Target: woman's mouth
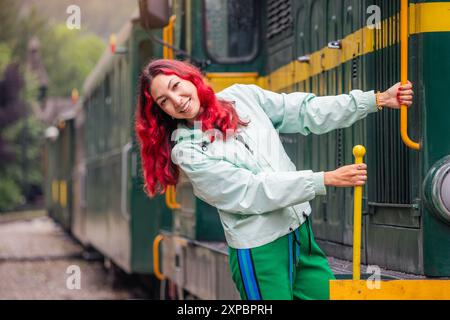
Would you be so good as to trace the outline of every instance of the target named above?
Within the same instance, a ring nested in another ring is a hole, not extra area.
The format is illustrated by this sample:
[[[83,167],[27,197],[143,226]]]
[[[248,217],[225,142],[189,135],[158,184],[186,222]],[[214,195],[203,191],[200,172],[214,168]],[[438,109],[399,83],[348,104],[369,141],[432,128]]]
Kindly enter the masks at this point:
[[[190,110],[190,105],[191,99],[189,99],[185,104],[181,110],[180,109],[180,113],[185,113]]]

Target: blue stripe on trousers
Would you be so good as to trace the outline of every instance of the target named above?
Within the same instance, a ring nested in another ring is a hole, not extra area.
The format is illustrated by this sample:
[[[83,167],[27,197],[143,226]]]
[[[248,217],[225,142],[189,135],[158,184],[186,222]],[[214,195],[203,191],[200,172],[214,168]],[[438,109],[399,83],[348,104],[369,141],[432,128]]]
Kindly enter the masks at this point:
[[[298,263],[300,258],[300,244],[299,246],[300,240],[300,231],[299,233],[300,228],[297,228],[295,231],[296,236],[299,243],[296,243],[296,263]]]
[[[289,233],[288,238],[288,246],[289,264],[289,277],[291,285],[292,287],[293,281],[293,255],[292,242],[293,238],[292,233]]]
[[[249,300],[261,300],[261,297],[259,293],[258,288],[256,281],[256,277],[254,273],[254,269],[250,255],[250,249],[237,249],[238,260],[239,266],[241,270],[243,279],[242,280],[244,285],[244,289]]]

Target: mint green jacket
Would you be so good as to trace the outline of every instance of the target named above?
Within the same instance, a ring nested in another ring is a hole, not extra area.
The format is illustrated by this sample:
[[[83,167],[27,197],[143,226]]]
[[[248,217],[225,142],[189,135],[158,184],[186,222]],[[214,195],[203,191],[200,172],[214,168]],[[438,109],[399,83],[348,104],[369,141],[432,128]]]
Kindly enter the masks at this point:
[[[248,125],[240,127],[235,135],[223,141],[220,131],[203,132],[197,124],[192,128],[180,124],[173,134],[172,139],[176,143],[172,151],[172,159],[187,176],[192,184],[195,195],[199,198],[218,209],[228,245],[237,249],[257,247],[273,241],[300,226],[311,212],[309,201],[320,195],[325,195],[324,173],[307,170],[298,171],[286,153],[279,137],[279,133],[323,134],[334,129],[347,127],[368,114],[377,111],[374,91],[364,92],[360,90],[353,90],[347,95],[317,97],[313,94],[300,92],[287,94],[280,94],[265,90],[255,85],[236,84],[218,93],[217,98],[233,101],[238,114],[243,120],[250,121]],[[211,143],[210,135],[216,135],[215,140]]]

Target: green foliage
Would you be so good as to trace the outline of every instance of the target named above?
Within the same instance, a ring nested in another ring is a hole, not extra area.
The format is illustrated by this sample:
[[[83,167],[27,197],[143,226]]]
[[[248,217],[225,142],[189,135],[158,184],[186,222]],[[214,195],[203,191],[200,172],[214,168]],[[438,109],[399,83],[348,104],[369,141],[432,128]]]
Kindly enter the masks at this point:
[[[33,185],[41,190],[43,180],[41,159],[43,144],[43,135],[44,129],[42,123],[31,114],[9,126],[2,131],[2,139],[10,145],[16,160],[10,163],[5,167],[0,167],[0,212],[14,207],[23,204],[24,200],[30,196],[30,189]]]
[[[0,212],[7,211],[12,209],[18,205],[24,203],[25,199],[22,195],[21,189],[14,178],[10,177],[8,173],[4,173],[0,172]]]
[[[71,5],[77,5],[81,11],[81,26],[84,30],[88,30],[107,41],[111,32],[117,32],[131,16],[133,12],[137,7],[138,1],[134,0],[83,0],[21,0],[20,2],[27,8],[35,7],[41,15],[58,24],[62,24],[66,22],[69,16],[66,9]]]
[[[21,41],[15,37],[16,32],[19,28],[19,21],[17,17],[19,13],[19,5],[16,1],[12,0],[0,0],[0,31],[0,42],[7,43],[11,48],[15,48],[18,41]]]
[[[6,66],[10,63],[11,59],[11,51],[10,47],[5,43],[1,43],[0,41],[0,74],[3,74],[3,72]]]
[[[15,0],[0,0],[0,42],[4,42],[8,44],[16,61],[26,62],[28,43],[33,36],[37,36],[41,32],[46,32],[49,25],[45,17],[39,14],[37,8],[30,8],[29,12],[25,15],[20,13],[20,8]]]
[[[73,88],[77,88],[81,91],[82,84],[97,62],[105,48],[105,44],[96,36],[76,30],[70,30],[63,24],[54,26],[40,37],[41,41],[41,48],[43,61],[49,75],[50,81],[49,96],[69,96]]]
[[[84,30],[69,30],[65,24],[65,20],[68,16],[64,10],[61,16],[65,19],[58,24],[51,22],[45,14],[48,2],[44,1],[35,2],[36,6],[30,5],[33,1],[0,0],[0,83],[6,66],[12,62],[19,62],[22,76],[26,84],[20,93],[20,101],[15,102],[14,111],[19,103],[25,103],[27,111],[25,115],[17,121],[3,122],[9,124],[0,126],[0,146],[14,157],[6,159],[0,159],[0,212],[13,209],[32,199],[42,188],[43,177],[42,170],[41,152],[43,144],[44,129],[42,124],[33,116],[32,110],[37,108],[39,88],[39,83],[35,75],[26,69],[28,43],[34,36],[40,40],[40,54],[45,68],[49,76],[48,96],[69,96],[73,88],[81,89],[83,82],[98,60],[105,47],[105,43],[97,36]],[[0,115],[7,118],[10,110]],[[4,112],[9,106],[1,106]],[[20,7],[24,2],[26,6]]]
[[[39,93],[39,82],[36,75],[31,72],[30,71],[25,69],[23,71],[25,83],[25,87],[23,91],[22,89],[21,96],[22,100],[31,106],[35,106],[36,105]]]
[[[26,63],[28,43],[34,36],[39,39],[42,60],[50,78],[49,91],[49,96],[70,96],[72,89],[77,87],[80,92],[84,80],[100,57],[106,46],[105,42],[99,37],[89,32],[82,22],[83,30],[71,30],[66,27],[65,20],[68,16],[66,9],[69,4],[76,4],[69,0],[64,8],[58,1],[53,2],[53,8],[48,1],[21,1],[24,5],[21,10],[17,1],[13,0],[0,0],[0,68],[13,57],[15,61],[20,61],[24,67]],[[55,9],[59,8],[61,19],[58,25],[48,20],[48,13]],[[93,5],[86,1],[82,7],[82,17],[89,14],[87,8]],[[100,7],[95,11],[102,15]]]

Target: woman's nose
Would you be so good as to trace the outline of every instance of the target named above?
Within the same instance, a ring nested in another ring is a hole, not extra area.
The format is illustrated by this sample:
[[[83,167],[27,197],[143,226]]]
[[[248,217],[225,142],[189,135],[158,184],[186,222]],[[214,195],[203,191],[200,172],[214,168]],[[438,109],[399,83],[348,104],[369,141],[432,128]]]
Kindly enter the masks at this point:
[[[169,93],[168,96],[168,97],[172,103],[176,108],[179,108],[181,105],[182,98],[178,96],[179,95],[173,93]]]

